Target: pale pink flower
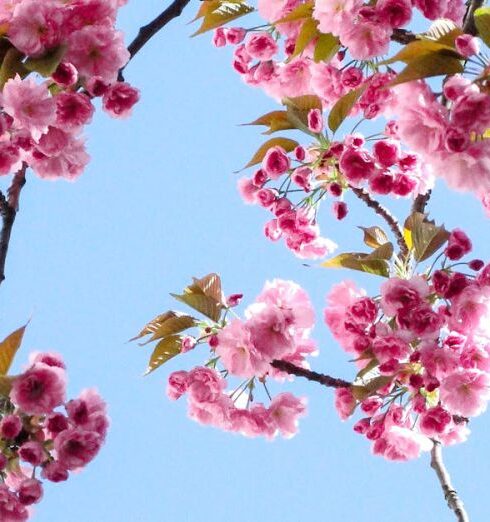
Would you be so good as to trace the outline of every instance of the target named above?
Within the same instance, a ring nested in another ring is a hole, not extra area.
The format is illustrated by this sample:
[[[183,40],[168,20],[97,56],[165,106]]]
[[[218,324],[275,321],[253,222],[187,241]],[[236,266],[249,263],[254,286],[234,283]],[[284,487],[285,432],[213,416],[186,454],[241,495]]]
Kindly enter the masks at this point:
[[[487,403],[490,398],[490,374],[476,370],[459,370],[459,371],[447,377],[442,381],[440,389],[440,396],[442,403],[451,413],[467,417],[478,416],[486,410]]]
[[[129,58],[129,53],[125,47],[122,33],[114,31],[111,27],[102,25],[98,26],[87,26],[82,29],[71,34],[69,40],[69,48],[65,56],[66,60],[72,63],[83,77],[99,76],[103,80],[110,82],[114,81],[120,68],[126,64]]]
[[[429,451],[432,446],[430,439],[416,432],[404,427],[393,425],[384,431],[383,436],[375,441],[372,450],[374,454],[384,456],[387,460],[402,461],[412,460],[419,457],[422,451]]]
[[[269,33],[263,32],[252,34],[247,40],[245,44],[245,49],[252,58],[263,61],[267,61],[273,58],[273,57],[278,51],[278,47],[273,37]]]
[[[41,476],[45,479],[55,483],[61,482],[67,480],[69,475],[67,468],[58,461],[54,460],[44,465],[42,469]]]
[[[277,306],[284,309],[292,310],[294,314],[294,325],[296,328],[309,329],[313,327],[315,319],[315,315],[313,307],[308,295],[300,286],[292,281],[277,279],[266,282],[263,289],[256,299],[256,302],[264,303]]]
[[[89,431],[95,431],[104,439],[109,425],[109,422],[106,411],[106,403],[95,389],[86,389],[81,392],[79,398],[69,401],[65,406],[69,419],[77,426],[82,427]]]
[[[450,309],[449,325],[453,329],[463,334],[468,334],[479,335],[490,339],[490,287],[480,287],[477,285],[469,285],[454,300]]]
[[[55,118],[55,103],[48,90],[45,84],[37,85],[32,78],[28,78],[23,81],[18,74],[15,78],[8,80],[4,87],[2,95],[2,101],[5,112],[13,117],[14,125],[20,129],[25,129],[30,132],[33,138],[37,140],[48,130],[48,126],[54,122]]]
[[[32,465],[33,466],[37,466],[43,463],[44,460],[46,460],[46,455],[43,446],[40,442],[36,441],[27,441],[20,446],[19,450],[19,455],[20,459]]]
[[[268,362],[253,344],[250,331],[242,321],[236,319],[230,323],[217,334],[218,344],[215,350],[216,355],[220,356],[220,359],[226,369],[233,375],[245,378],[249,378],[255,375],[259,375],[265,372],[268,366]]]
[[[289,393],[281,393],[273,399],[268,409],[270,417],[273,421],[277,430],[285,437],[289,438],[295,435],[298,430],[298,418],[306,414],[306,400],[303,398],[298,398]]]
[[[319,21],[319,28],[322,33],[332,33],[338,36],[342,33],[344,29],[351,21],[357,11],[363,4],[363,0],[317,0],[314,5],[313,17]]]
[[[399,310],[405,307],[412,307],[420,303],[429,293],[430,289],[425,279],[421,276],[416,275],[409,280],[402,279],[395,277],[389,279],[381,285],[381,307],[386,315],[391,316],[395,316]]]
[[[215,369],[199,366],[191,370],[188,374],[187,391],[192,402],[199,403],[212,403],[217,401],[222,394],[222,392],[226,386],[226,382]]]
[[[356,406],[357,402],[350,388],[335,388],[335,400],[334,404],[338,414],[343,421],[350,417],[353,413]]]

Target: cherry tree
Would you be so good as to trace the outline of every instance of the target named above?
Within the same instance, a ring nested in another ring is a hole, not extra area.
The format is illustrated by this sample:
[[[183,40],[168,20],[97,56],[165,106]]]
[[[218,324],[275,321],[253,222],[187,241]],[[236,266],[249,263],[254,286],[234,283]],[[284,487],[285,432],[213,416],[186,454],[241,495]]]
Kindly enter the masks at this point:
[[[341,378],[312,370],[309,361],[319,348],[312,335],[316,315],[307,292],[296,283],[279,278],[266,282],[261,293],[239,314],[242,293],[225,293],[217,273],[197,278],[174,298],[194,311],[165,311],[147,324],[134,339],[154,343],[147,374],[177,355],[196,350],[203,353],[203,365],[172,372],[166,390],[171,401],[186,396],[189,416],[198,422],[249,437],[292,437],[307,408],[306,400],[289,393],[287,386],[294,376],[334,390],[334,406],[343,421],[355,416],[354,431],[366,438],[373,454],[395,462],[415,459],[427,452],[450,509],[459,521],[470,520],[442,460],[442,447],[467,441],[470,419],[484,413],[490,394],[490,263],[471,257],[472,241],[462,229],[445,230],[442,216],[430,216],[431,195],[439,178],[455,191],[469,191],[490,214],[489,80],[490,10],[483,1],[393,0],[259,0],[255,7],[242,0],[203,0],[196,15],[196,36],[212,30],[215,47],[233,47],[232,67],[248,86],[261,89],[276,103],[275,109],[249,122],[273,135],[251,156],[237,185],[244,202],[270,212],[263,231],[268,240],[282,242],[292,255],[325,268],[344,268],[384,278],[373,296],[349,280],[339,282],[329,292],[322,320],[355,366],[351,376]],[[8,248],[28,171],[45,180],[77,180],[89,161],[82,133],[94,114],[97,97],[108,116],[125,119],[139,100],[139,91],[125,81],[125,67],[159,31],[182,12],[190,0],[176,0],[143,28],[127,48],[115,19],[125,0],[16,0],[0,2],[1,50],[0,174],[9,181],[7,190],[0,194],[0,281],[4,279]],[[53,353],[32,353],[25,371],[18,375],[8,374],[25,332],[26,325],[7,336],[0,346],[0,520],[25,521],[42,495],[42,480],[60,482],[88,464],[102,447],[109,424],[104,401],[95,389],[83,390],[78,398],[66,401],[66,368],[60,355]],[[384,226],[361,226],[365,252],[335,252],[340,247],[322,233],[319,224],[320,207],[330,206],[331,222],[347,219],[351,206],[360,204],[384,221]],[[403,200],[408,211],[399,218],[388,208],[392,199]],[[368,136],[360,132],[367,120],[378,132]],[[277,382],[286,390],[273,396],[269,383]],[[235,20],[254,20],[237,26]]]

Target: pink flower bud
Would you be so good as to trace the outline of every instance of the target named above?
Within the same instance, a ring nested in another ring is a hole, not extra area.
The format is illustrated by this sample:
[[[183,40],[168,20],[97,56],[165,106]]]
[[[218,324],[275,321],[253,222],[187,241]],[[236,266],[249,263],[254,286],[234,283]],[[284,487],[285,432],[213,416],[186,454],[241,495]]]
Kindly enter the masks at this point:
[[[455,43],[456,49],[461,55],[467,58],[479,53],[480,49],[480,45],[477,38],[469,34],[462,34],[455,39]]]

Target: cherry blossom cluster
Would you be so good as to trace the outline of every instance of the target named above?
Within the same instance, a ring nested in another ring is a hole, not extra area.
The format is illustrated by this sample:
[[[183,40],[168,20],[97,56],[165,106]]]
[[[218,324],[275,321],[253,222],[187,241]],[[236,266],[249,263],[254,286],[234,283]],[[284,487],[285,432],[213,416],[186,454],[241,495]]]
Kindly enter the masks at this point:
[[[427,170],[418,155],[402,152],[400,141],[395,137],[375,140],[371,151],[361,134],[346,135],[343,142],[330,142],[323,140],[307,149],[298,146],[289,156],[281,146],[275,146],[269,149],[262,162],[261,168],[256,171],[251,178],[242,178],[239,182],[239,190],[246,203],[259,205],[271,211],[274,216],[265,226],[265,236],[273,242],[283,237],[288,248],[301,258],[318,258],[334,252],[336,245],[331,240],[321,237],[316,218],[321,202],[327,198],[334,198],[332,210],[336,219],[342,219],[347,215],[348,209],[346,202],[342,200],[344,194],[350,187],[365,187],[373,194],[400,197],[414,196],[426,193],[433,185],[433,176]],[[323,125],[321,111],[313,109],[308,113],[309,127],[312,132],[321,132]],[[299,201],[292,200],[299,195]],[[272,186],[275,181],[278,186]]]
[[[316,352],[316,345],[309,336],[314,323],[314,313],[309,299],[305,291],[291,281],[275,280],[267,283],[255,302],[245,310],[245,319],[235,318],[224,324],[215,324],[204,329],[200,338],[187,336],[183,340],[182,351],[186,352],[201,344],[207,344],[211,352],[210,361],[204,366],[199,366],[189,371],[175,371],[169,377],[167,392],[169,398],[175,400],[187,394],[189,416],[200,423],[214,426],[227,431],[237,432],[249,437],[264,436],[271,439],[279,433],[288,438],[297,432],[298,418],[306,412],[306,401],[289,393],[281,393],[272,398],[266,384],[268,378],[284,381],[286,374],[270,365],[274,361],[288,361],[302,367],[308,367],[305,357]],[[270,400],[269,406],[255,402],[255,390],[261,384]],[[245,380],[234,390],[228,390],[226,377],[239,377]],[[230,308],[238,300],[234,295],[228,302]]]
[[[118,9],[125,0],[47,0],[40,2],[33,0],[1,0],[0,5],[0,23],[4,31],[3,46],[8,49],[2,67],[8,67],[11,60],[14,64],[2,91],[0,106],[0,176],[15,172],[23,165],[30,166],[40,177],[49,179],[64,178],[72,180],[81,174],[89,159],[81,132],[91,120],[95,109],[92,100],[96,97],[102,97],[102,108],[113,117],[127,117],[139,97],[138,91],[126,83],[117,81],[118,71],[129,61],[129,54],[124,45],[122,33],[116,30],[114,25]],[[40,73],[45,77],[33,78],[36,72]]]
[[[452,188],[477,192],[490,216],[490,200],[487,195],[490,184],[490,168],[488,138],[490,98],[487,85],[488,59],[480,50],[480,40],[468,34],[455,33],[452,56],[457,56],[464,67],[464,75],[449,75],[439,89],[422,81],[391,85],[403,64],[379,62],[377,58],[387,54],[394,32],[409,25],[416,8],[427,20],[444,19],[453,23],[451,31],[461,27],[466,7],[464,0],[454,0],[449,2],[408,0],[380,0],[376,2],[315,0],[312,14],[301,0],[283,0],[276,2],[259,0],[258,12],[267,22],[265,26],[247,29],[240,27],[220,27],[215,32],[213,41],[216,46],[234,45],[233,66],[248,85],[259,87],[278,101],[309,95],[319,96],[323,111],[327,111],[347,95],[357,92],[347,116],[368,119],[382,118],[379,137],[399,140],[407,156],[419,155],[417,170],[423,183],[415,183],[413,175],[400,177],[405,183],[392,183],[393,175],[375,176],[367,188],[372,194],[416,195],[431,187],[433,174],[445,179]],[[337,51],[332,43],[333,56],[320,59],[314,56],[322,34],[339,39]],[[315,257],[328,252],[324,245],[322,249],[314,248],[315,254],[301,257]],[[334,213],[345,216],[344,205],[336,205]],[[314,226],[313,212],[308,212],[308,225]],[[328,142],[328,133],[318,126],[317,130]],[[276,238],[282,232],[276,228],[269,235]],[[261,200],[268,204],[271,198],[261,193]],[[301,251],[292,238],[293,252]]]
[[[85,389],[77,399],[66,401],[66,378],[65,365],[58,355],[51,353],[36,353],[31,355],[29,367],[21,374],[12,378],[12,385],[9,396],[1,399],[0,440],[0,520],[12,522],[23,522],[29,518],[32,505],[39,502],[43,495],[42,479],[54,482],[66,481],[70,473],[79,471],[95,458],[104,442],[109,423],[105,403],[94,389]],[[64,412],[57,409],[63,406]]]
[[[425,163],[433,169],[435,175],[444,178],[451,187],[457,190],[472,191],[484,198],[490,189],[490,147],[487,139],[482,138],[490,125],[490,97],[478,84],[460,75],[453,75],[444,84],[443,91],[446,103],[441,105],[427,83],[420,81],[397,87],[398,95],[392,109],[398,117],[392,127],[393,131],[408,146],[421,155]]]
[[[469,419],[484,412],[490,397],[490,266],[477,259],[467,262],[456,262],[471,250],[471,242],[463,231],[456,229],[450,235],[439,269],[406,278],[392,277],[382,284],[380,296],[371,298],[349,281],[336,285],[328,296],[325,321],[335,338],[346,352],[352,355],[360,370],[353,386],[336,389],[335,407],[343,420],[348,419],[358,408],[363,416],[354,426],[354,430],[373,442],[372,452],[391,460],[406,460],[418,457],[420,452],[431,448],[431,438],[447,445],[465,441],[469,433],[467,426]],[[458,271],[463,265],[467,272]]]

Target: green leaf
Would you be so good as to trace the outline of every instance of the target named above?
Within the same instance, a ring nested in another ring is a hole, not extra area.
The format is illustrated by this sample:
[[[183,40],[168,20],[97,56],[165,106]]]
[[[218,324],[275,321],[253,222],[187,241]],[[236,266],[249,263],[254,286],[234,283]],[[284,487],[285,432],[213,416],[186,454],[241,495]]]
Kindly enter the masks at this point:
[[[296,128],[289,120],[287,111],[279,111],[273,111],[261,116],[252,122],[243,125],[261,125],[269,127],[263,134],[270,134],[282,130],[288,130]]]
[[[479,35],[486,45],[490,47],[490,7],[481,7],[476,10],[474,14],[474,19],[477,30]]]
[[[442,55],[461,59],[461,56],[455,51],[454,47],[428,39],[419,39],[421,40],[416,40],[404,46],[399,52],[389,59],[380,63],[380,65],[386,65],[401,61],[408,64],[426,55],[431,55],[435,53],[439,53]]]
[[[395,79],[388,84],[389,87],[399,84],[415,80],[444,75],[451,75],[463,72],[464,68],[460,59],[439,52],[427,54],[413,60],[397,75]]]
[[[377,226],[367,227],[363,227],[359,227],[364,233],[364,243],[368,246],[375,249],[389,242],[388,236],[386,234],[381,228]]]
[[[351,90],[337,101],[330,111],[328,119],[328,127],[334,132],[338,129],[347,116],[348,116],[352,109],[367,87],[366,84],[356,89]]]
[[[167,337],[161,340],[154,349],[149,361],[145,375],[149,374],[166,362],[177,355],[181,352],[182,340],[182,336],[172,335],[174,336]]]
[[[208,31],[222,26],[229,22],[249,13],[255,9],[241,0],[214,0],[209,3],[209,7],[205,10],[203,16],[198,12],[198,18],[203,18],[202,24],[196,32],[191,36],[196,36],[204,33]]]
[[[311,18],[307,18],[302,25],[296,40],[294,52],[292,54],[288,59],[288,61],[302,53],[313,39],[314,39],[320,34],[317,27],[319,22]]]
[[[23,337],[27,324],[16,330],[4,339],[0,344],[0,376],[5,376],[8,372],[11,366],[15,356],[21,344]]]
[[[332,34],[328,33],[329,34],[321,34],[317,39],[314,51],[314,55],[313,57],[315,62],[329,62],[336,54],[340,48],[339,39]]]
[[[407,244],[413,252],[416,261],[423,261],[429,258],[445,244],[449,237],[449,232],[442,226],[437,226],[427,220],[425,215],[420,213],[414,213],[408,217],[404,225],[405,232],[404,236],[410,238]]]
[[[252,158],[247,164],[244,169],[248,168],[261,162],[264,158],[268,150],[273,147],[278,146],[282,147],[286,152],[290,152],[296,148],[299,144],[297,141],[282,137],[273,138],[264,143],[256,152]]]
[[[12,79],[18,74],[23,79],[29,72],[25,68],[22,62],[24,55],[15,48],[10,48],[6,53],[3,59],[2,64],[0,68],[0,91],[4,87],[8,80]]]
[[[67,48],[67,45],[60,45],[50,50],[45,54],[38,58],[28,58],[24,63],[24,67],[29,71],[38,73],[44,77],[49,77],[54,73],[61,62]]]

